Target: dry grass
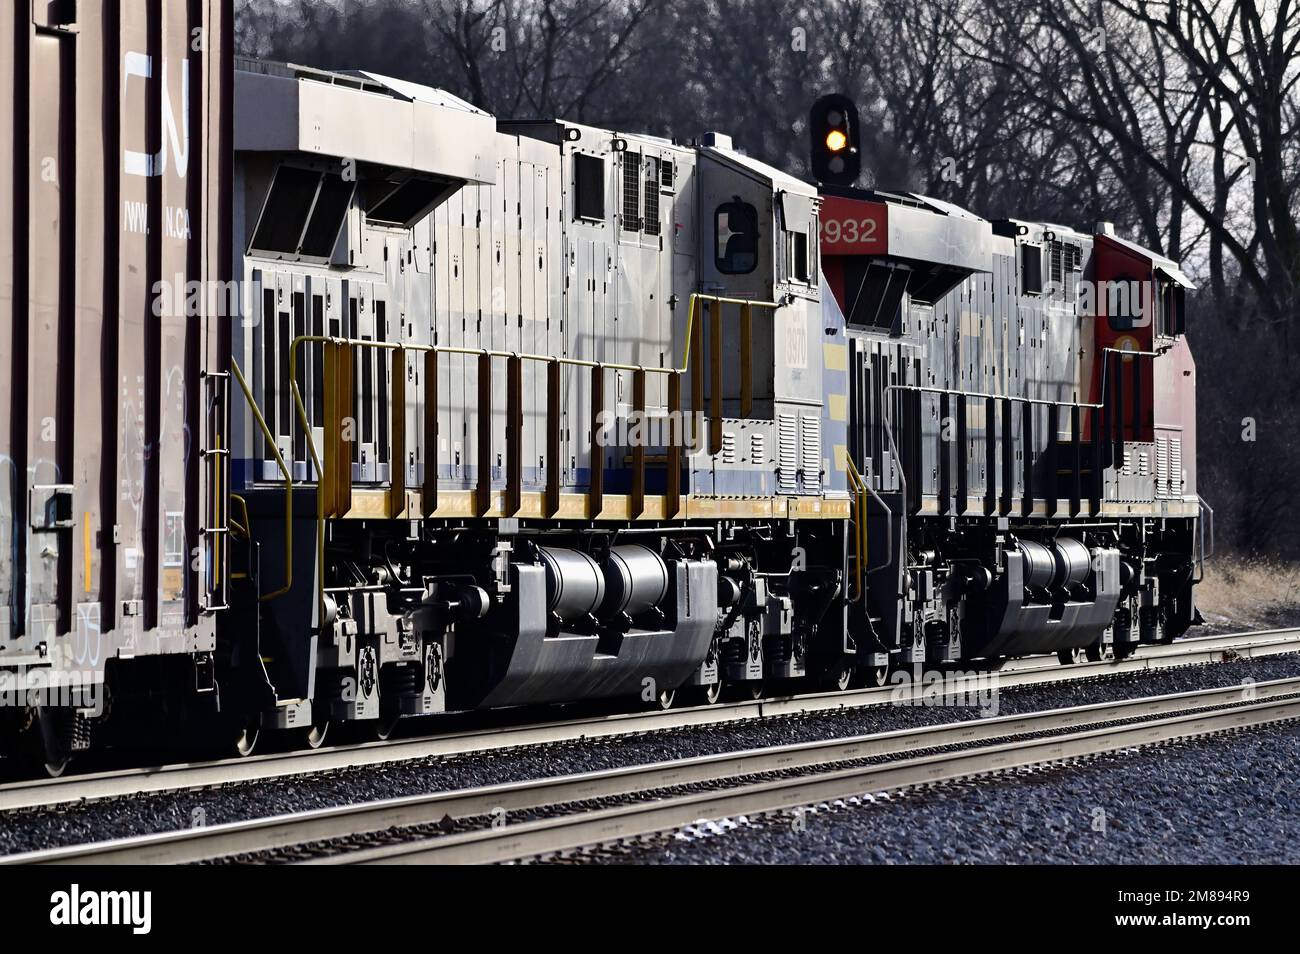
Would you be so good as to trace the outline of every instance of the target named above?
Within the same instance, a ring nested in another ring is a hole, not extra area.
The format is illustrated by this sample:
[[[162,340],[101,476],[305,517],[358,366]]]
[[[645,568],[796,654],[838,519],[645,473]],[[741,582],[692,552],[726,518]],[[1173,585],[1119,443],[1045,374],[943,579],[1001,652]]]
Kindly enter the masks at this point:
[[[1300,565],[1262,558],[1243,558],[1225,555],[1207,561],[1204,581],[1196,587],[1196,604],[1208,624],[1191,632],[1250,630],[1300,625]]]

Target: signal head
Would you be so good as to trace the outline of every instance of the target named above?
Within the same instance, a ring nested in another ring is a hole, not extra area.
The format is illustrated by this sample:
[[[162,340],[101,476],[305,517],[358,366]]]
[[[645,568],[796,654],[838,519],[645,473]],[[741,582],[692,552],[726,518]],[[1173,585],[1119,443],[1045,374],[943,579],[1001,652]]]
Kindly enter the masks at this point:
[[[853,101],[843,94],[831,94],[817,99],[810,112],[811,157],[813,173],[819,183],[850,186],[859,177],[861,164],[859,148],[858,115]]]

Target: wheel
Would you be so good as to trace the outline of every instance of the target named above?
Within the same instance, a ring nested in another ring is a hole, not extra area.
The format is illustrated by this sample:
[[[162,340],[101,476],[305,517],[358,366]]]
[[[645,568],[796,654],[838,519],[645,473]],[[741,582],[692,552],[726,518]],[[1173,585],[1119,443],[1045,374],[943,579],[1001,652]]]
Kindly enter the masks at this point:
[[[260,736],[260,723],[251,721],[242,727],[235,737],[233,745],[236,755],[242,758],[252,755],[256,749]]]
[[[1063,665],[1070,665],[1082,662],[1086,659],[1085,651],[1081,648],[1059,650],[1057,654],[1059,662]]]
[[[676,697],[676,690],[674,689],[660,691],[649,704],[650,709],[661,711],[666,711],[672,708]]]
[[[55,779],[63,775],[71,761],[71,752],[59,744],[56,733],[41,724],[39,715],[20,737],[15,753],[15,767],[19,778],[44,777]]]
[[[1085,649],[1085,658],[1090,662],[1111,661],[1115,660],[1115,654],[1113,644],[1105,644],[1107,645],[1096,644]]]
[[[722,694],[722,682],[719,680],[711,684],[695,687],[691,690],[691,703],[701,705],[714,705],[720,701]]]
[[[28,774],[43,775],[52,779],[63,775],[71,761],[72,753],[68,740],[71,730],[71,720],[76,717],[70,710],[38,708],[27,730],[22,734],[21,759]]]
[[[381,714],[380,718],[374,723],[374,734],[376,739],[380,741],[387,741],[393,736],[397,729],[400,722],[400,715],[396,713],[391,714]]]
[[[61,778],[71,761],[71,756],[67,754],[63,754],[52,758],[45,759],[40,763],[47,777],[51,779]]]
[[[883,687],[888,683],[890,671],[890,666],[887,664],[883,665],[870,667],[866,670],[866,683],[868,687],[878,688]]]
[[[846,691],[852,686],[856,672],[853,666],[849,663],[844,663],[838,669],[834,670],[823,677],[821,688],[825,691]]]
[[[1135,654],[1139,645],[1138,643],[1124,643],[1114,647],[1114,655],[1116,660],[1123,660]]]
[[[303,735],[303,739],[307,747],[314,750],[320,748],[325,742],[330,726],[329,721],[322,721],[312,725],[306,729]]]
[[[729,684],[726,688],[726,694],[731,698],[740,702],[756,701],[764,697],[765,688],[763,680],[753,680]]]

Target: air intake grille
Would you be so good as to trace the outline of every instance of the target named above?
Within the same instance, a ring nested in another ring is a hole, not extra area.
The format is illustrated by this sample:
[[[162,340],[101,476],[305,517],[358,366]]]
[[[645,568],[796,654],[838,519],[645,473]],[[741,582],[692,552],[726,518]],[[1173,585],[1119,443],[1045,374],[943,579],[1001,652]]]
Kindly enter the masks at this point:
[[[802,419],[801,438],[801,467],[803,471],[803,486],[805,493],[820,493],[821,451],[820,418],[805,415]]]
[[[798,440],[798,419],[792,414],[780,414],[778,418],[778,463],[779,467],[778,490],[782,493],[793,493],[797,491],[797,475],[799,455]]]
[[[646,161],[644,202],[643,209],[643,232],[648,235],[658,235],[660,231],[660,200],[658,179],[657,160],[649,157]]]
[[[639,231],[641,227],[640,207],[641,169],[641,155],[636,153],[623,153],[623,183],[622,228],[626,231]]]

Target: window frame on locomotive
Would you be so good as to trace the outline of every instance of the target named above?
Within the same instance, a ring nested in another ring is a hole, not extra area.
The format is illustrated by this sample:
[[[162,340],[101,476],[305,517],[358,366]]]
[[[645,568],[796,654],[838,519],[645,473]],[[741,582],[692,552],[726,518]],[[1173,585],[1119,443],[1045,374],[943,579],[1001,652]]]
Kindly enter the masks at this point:
[[[757,208],[753,204],[742,199],[738,196],[734,196],[730,199],[721,203],[714,210],[714,248],[715,266],[718,272],[725,275],[744,275],[751,274],[758,268],[761,237],[761,227]],[[733,238],[752,234],[752,239],[747,248],[748,253],[751,257],[747,267],[739,268],[728,267],[733,255],[730,247]],[[753,232],[731,231],[731,210],[741,211],[752,220]],[[728,237],[726,247],[721,244],[723,235],[722,220],[724,213],[728,215],[727,230]]]

